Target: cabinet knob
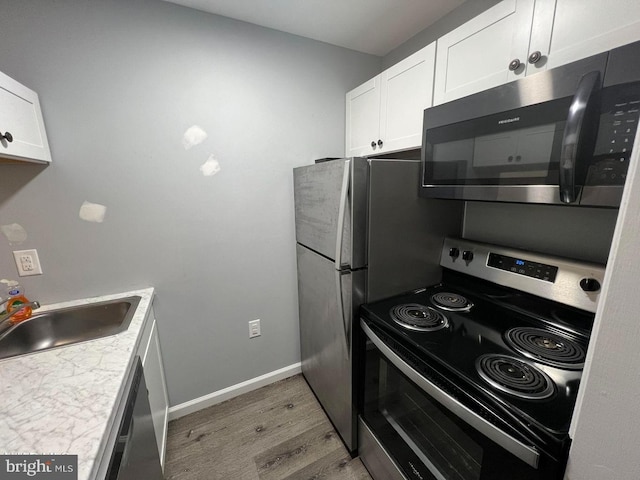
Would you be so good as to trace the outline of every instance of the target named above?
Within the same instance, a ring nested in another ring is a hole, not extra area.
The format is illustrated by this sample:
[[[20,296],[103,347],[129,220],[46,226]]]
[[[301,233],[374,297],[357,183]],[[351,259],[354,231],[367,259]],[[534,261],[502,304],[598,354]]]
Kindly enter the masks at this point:
[[[383,142],[380,138],[377,142],[377,144],[380,148],[381,147],[383,146]]]
[[[371,146],[374,150],[376,146],[376,142],[374,141],[371,142]]]
[[[531,53],[528,58],[528,62],[531,64],[535,64],[542,59],[542,55],[540,51],[536,51],[532,53]]]
[[[13,137],[11,133],[7,131],[3,136],[0,132],[0,139],[4,139],[8,142],[10,143],[13,141]]]
[[[514,59],[509,63],[509,67],[508,67],[510,71],[514,71],[518,69],[521,65],[521,61],[518,59]]]

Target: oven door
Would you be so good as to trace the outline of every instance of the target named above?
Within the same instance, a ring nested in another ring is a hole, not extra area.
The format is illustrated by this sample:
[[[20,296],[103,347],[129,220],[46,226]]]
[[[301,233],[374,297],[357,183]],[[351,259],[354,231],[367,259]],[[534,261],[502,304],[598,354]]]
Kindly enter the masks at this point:
[[[445,390],[456,391],[444,378],[427,378],[385,343],[383,332],[365,320],[360,321],[367,338],[364,359],[362,418],[365,424],[400,472],[408,479],[428,480],[549,480],[562,478],[563,466],[522,439],[517,439],[496,427],[489,419],[491,415],[471,408]],[[373,477],[377,479],[375,469],[363,458]]]

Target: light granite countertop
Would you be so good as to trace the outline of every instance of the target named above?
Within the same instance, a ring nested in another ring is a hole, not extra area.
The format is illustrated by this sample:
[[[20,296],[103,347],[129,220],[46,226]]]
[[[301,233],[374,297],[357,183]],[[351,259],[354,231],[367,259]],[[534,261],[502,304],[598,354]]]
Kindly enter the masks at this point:
[[[127,330],[116,335],[17,357],[0,360],[0,454],[78,454],[78,480],[93,480],[100,460],[104,453],[107,436],[114,423],[117,406],[122,395],[127,374],[130,369],[148,317],[154,293],[152,288],[42,306],[38,313],[54,309],[122,298],[137,295],[141,300]]]

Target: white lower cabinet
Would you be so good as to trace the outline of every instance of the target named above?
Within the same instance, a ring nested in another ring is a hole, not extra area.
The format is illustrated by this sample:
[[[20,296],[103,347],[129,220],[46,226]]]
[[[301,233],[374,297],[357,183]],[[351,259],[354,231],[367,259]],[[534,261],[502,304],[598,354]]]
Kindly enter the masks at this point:
[[[150,316],[138,352],[142,362],[146,384],[147,386],[152,417],[158,449],[162,466],[164,467],[168,418],[168,398],[162,358],[154,313],[152,308]]]
[[[40,163],[48,163],[52,160],[50,152],[39,100],[37,93],[31,90],[5,74],[0,72],[0,158],[6,159]]]
[[[422,123],[424,110],[432,105],[433,75],[435,56],[435,42],[410,56],[353,90],[346,94],[346,156],[368,156],[420,147],[422,136]]]

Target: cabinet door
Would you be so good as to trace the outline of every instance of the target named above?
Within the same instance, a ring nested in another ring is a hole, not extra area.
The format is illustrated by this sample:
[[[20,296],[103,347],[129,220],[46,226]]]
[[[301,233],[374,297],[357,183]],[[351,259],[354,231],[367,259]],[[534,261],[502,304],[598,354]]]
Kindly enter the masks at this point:
[[[380,138],[379,124],[380,120],[380,75],[379,75],[346,94],[346,156],[367,156],[378,152],[379,148],[377,143]]]
[[[535,4],[534,0],[504,0],[451,32],[438,39],[435,71],[434,106],[496,86],[521,77],[525,74]],[[521,65],[512,72],[508,67],[513,60],[519,61]]]
[[[142,357],[145,378],[149,394],[149,401],[158,449],[162,465],[164,466],[168,413],[168,399],[162,359],[155,321],[154,319],[146,351]]]
[[[0,157],[13,160],[21,160],[42,163],[47,163],[51,161],[50,153],[38,96],[36,93],[4,74],[0,72],[0,136]]]
[[[432,105],[433,89],[433,74],[435,62],[435,42],[398,63],[381,74],[380,138],[384,141],[380,152],[387,152],[420,147],[422,139],[422,126],[424,110]]]
[[[558,1],[556,6],[549,57],[549,68],[565,64],[586,57],[629,43],[640,40],[640,0],[581,0],[579,1]]]

